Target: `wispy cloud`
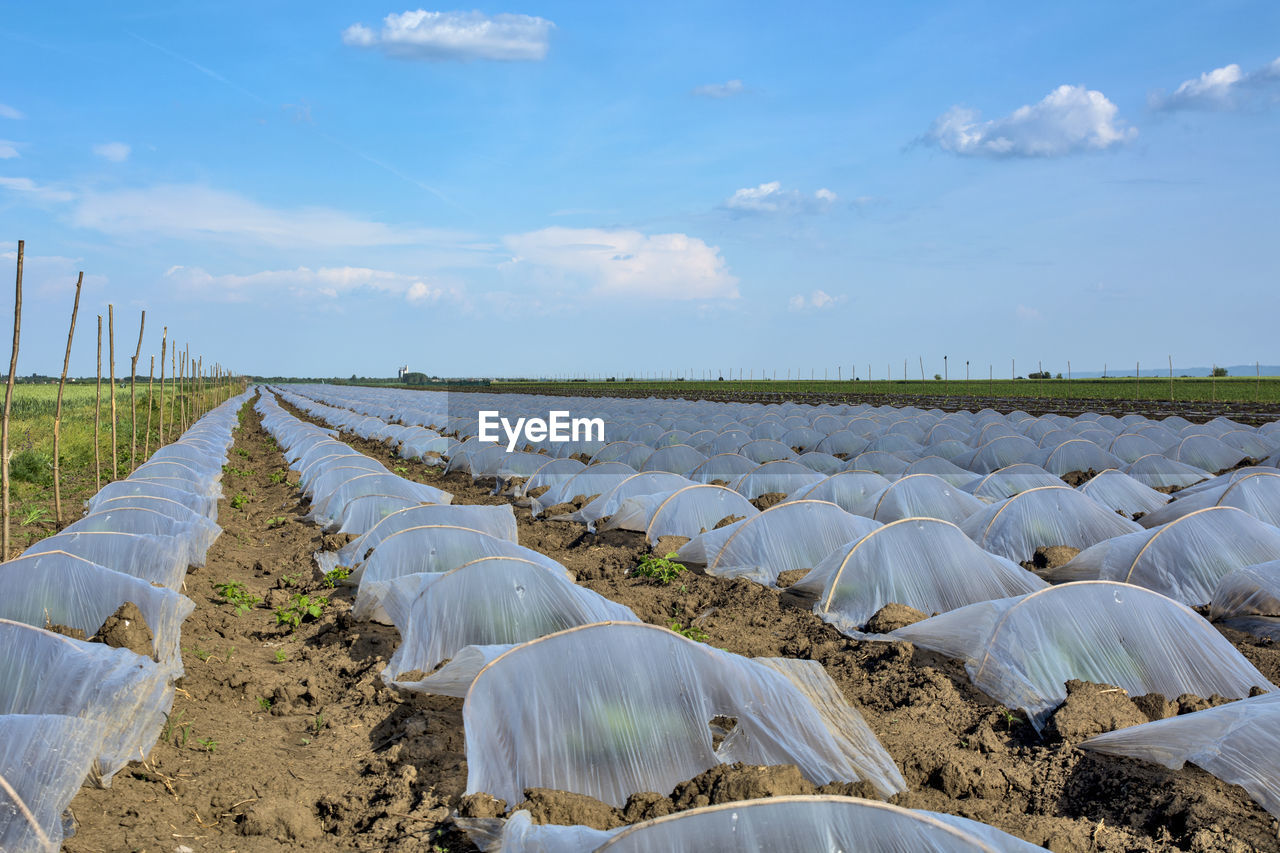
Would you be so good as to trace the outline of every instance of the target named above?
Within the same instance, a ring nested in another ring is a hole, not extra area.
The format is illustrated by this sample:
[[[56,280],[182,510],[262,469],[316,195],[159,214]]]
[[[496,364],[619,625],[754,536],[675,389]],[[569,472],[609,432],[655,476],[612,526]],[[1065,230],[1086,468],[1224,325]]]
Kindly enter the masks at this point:
[[[696,86],[691,93],[697,96],[722,99],[732,97],[746,92],[743,82],[739,79],[732,79],[722,83],[715,83]]]
[[[0,103],[0,118],[15,120],[25,119],[25,115],[17,109],[4,103]]]
[[[844,296],[833,296],[820,289],[816,289],[809,294],[797,294],[791,297],[788,303],[788,309],[794,312],[823,310],[832,308],[845,300]]]
[[[0,177],[0,190],[4,190],[14,193],[20,193],[38,201],[59,202],[66,202],[75,198],[74,194],[66,190],[39,184],[26,177]]]
[[[128,159],[131,153],[131,146],[125,143],[119,142],[106,142],[108,143],[97,144],[92,147],[93,153],[97,156],[109,161],[117,163],[123,162]]]
[[[738,189],[723,203],[724,207],[735,212],[753,214],[820,213],[829,211],[837,199],[836,193],[823,187],[809,195],[796,190],[783,190],[779,181],[773,181],[755,187]]]
[[[342,40],[347,45],[378,50],[395,58],[440,61],[482,59],[508,61],[536,61],[544,59],[548,50],[550,33],[556,25],[546,19],[520,14],[499,14],[491,16],[478,12],[430,12],[420,9],[386,16],[379,31],[358,22],[342,32]]]
[[[507,273],[538,284],[585,289],[596,296],[680,300],[738,298],[738,279],[730,274],[718,248],[683,233],[647,235],[633,230],[577,229],[554,227],[506,237],[503,241],[513,257],[503,267]]]
[[[976,111],[956,106],[939,117],[921,141],[958,155],[996,157],[1056,157],[1084,151],[1101,150],[1120,145],[1136,137],[1137,131],[1118,118],[1118,108],[1100,92],[1080,86],[1064,85],[1057,88],[1038,103],[1021,107],[1006,117],[983,121]]]
[[[78,273],[85,270],[84,258],[72,258],[60,256],[24,254],[24,293],[37,296],[60,297],[74,292]],[[84,286],[86,294],[104,287],[109,282],[106,276],[85,271]],[[9,250],[0,253],[0,260],[8,265],[17,259],[17,251]]]
[[[304,266],[293,269],[263,271],[246,274],[228,274],[214,275],[199,267],[174,266],[165,272],[165,280],[187,296],[210,301],[233,302],[251,302],[274,296],[284,296],[294,300],[322,298],[332,300],[357,291],[367,291],[401,297],[411,304],[420,305],[461,301],[462,295],[458,289],[437,283],[423,277],[382,270],[346,266],[312,269]]]
[[[1015,310],[1015,315],[1018,320],[1025,323],[1037,322],[1042,319],[1042,315],[1040,311],[1034,307],[1018,304]]]
[[[1197,77],[1183,81],[1170,95],[1162,92],[1153,93],[1148,100],[1153,109],[1165,111],[1190,110],[1233,110],[1274,104],[1280,102],[1280,57],[1263,66],[1250,72],[1244,72],[1239,65],[1234,63],[1202,73]]]
[[[72,212],[72,224],[117,236],[151,237],[156,236],[195,239],[213,238],[236,242],[264,244],[280,248],[364,247],[400,245],[456,244],[465,239],[461,233],[393,225],[362,218],[326,207],[272,208],[233,192],[198,185],[162,185],[144,188],[85,192]]]
[[[4,139],[0,139],[0,159],[14,159],[20,156],[18,149],[19,143]]]

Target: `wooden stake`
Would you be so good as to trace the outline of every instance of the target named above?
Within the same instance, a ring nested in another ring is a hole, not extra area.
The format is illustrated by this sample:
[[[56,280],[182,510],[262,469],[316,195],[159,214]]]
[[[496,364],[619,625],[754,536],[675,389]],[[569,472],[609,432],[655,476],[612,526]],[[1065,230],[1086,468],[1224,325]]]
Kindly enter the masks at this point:
[[[9,438],[11,407],[19,348],[22,298],[22,287],[24,252],[24,241],[19,240],[18,245],[17,266],[15,292],[15,311],[13,325],[13,343],[11,359],[7,381],[3,416],[2,433],[0,437],[0,455],[3,459],[2,484],[3,498],[3,559],[9,559],[10,543],[10,463]]]
[[[130,397],[131,403],[131,435],[130,468],[131,472],[137,468],[136,455],[136,423],[137,419],[136,406],[136,388],[137,364],[140,354],[145,326],[145,310],[142,310],[141,316],[138,341],[135,353],[131,360],[131,393]]]
[[[100,432],[101,419],[102,337],[102,317],[98,314],[97,319],[97,376],[95,402],[95,463],[97,486],[100,491],[102,486],[101,467]]]
[[[114,336],[113,305],[109,303],[108,322],[109,360],[111,398],[110,402],[111,420],[111,450],[112,462],[111,478],[112,482],[119,476],[118,457],[116,383],[114,356]]]
[[[1171,356],[1169,354],[1169,376],[1170,398],[1170,402],[1174,402],[1174,391],[1173,372]]]
[[[154,399],[153,395],[155,356],[151,354],[147,395],[148,397],[148,407],[147,420],[144,435],[144,457],[150,459],[149,446],[149,442],[153,408],[154,410]]]
[[[72,314],[64,359],[64,364],[59,384],[56,403],[53,436],[53,464],[55,519],[60,526],[62,520],[60,486],[60,424],[63,399],[78,311],[78,307],[83,281],[83,272],[80,271],[77,282]]]
[[[167,326],[163,327],[162,346],[162,351],[160,359],[160,392],[158,438],[158,446],[166,445],[165,436],[164,407],[165,395],[165,363],[167,354]]]

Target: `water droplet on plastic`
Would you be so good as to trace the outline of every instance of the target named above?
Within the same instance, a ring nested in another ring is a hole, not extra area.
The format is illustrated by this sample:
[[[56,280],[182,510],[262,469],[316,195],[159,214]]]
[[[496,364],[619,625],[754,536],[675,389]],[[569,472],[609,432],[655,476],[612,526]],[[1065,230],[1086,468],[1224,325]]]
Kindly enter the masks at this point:
[[[521,585],[515,585],[515,592],[519,598],[523,598],[525,594],[526,588]]]
[[[1113,595],[1115,602],[1119,604],[1123,603],[1124,598],[1120,590],[1116,590]]]

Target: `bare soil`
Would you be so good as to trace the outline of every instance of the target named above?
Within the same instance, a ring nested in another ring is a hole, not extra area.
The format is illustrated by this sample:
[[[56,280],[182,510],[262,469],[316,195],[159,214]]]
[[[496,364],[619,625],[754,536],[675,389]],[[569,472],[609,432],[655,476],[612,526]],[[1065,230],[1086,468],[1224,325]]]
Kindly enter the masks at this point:
[[[539,821],[616,826],[699,805],[816,790],[792,768],[716,767],[670,791],[639,794],[621,810],[579,795],[530,788],[523,803],[502,803],[480,794],[468,798],[460,699],[402,695],[382,685],[379,674],[399,639],[394,629],[352,620],[350,592],[323,588],[311,552],[340,544],[306,523],[295,475],[271,482],[286,464],[248,407],[230,462],[249,475],[226,475],[224,492],[249,498],[239,511],[222,502],[219,521],[225,529],[203,568],[189,573],[186,590],[198,607],[182,629],[186,671],[166,735],[145,760],[121,771],[110,790],[83,789],[72,806],[80,831],[65,844],[68,851],[279,850],[473,850],[449,815],[493,816],[515,807],[528,807]],[[894,802],[979,819],[1054,851],[1280,851],[1277,822],[1240,789],[1191,766],[1174,772],[1147,763],[1084,752],[1076,747],[1083,732],[1210,706],[1211,699],[1128,697],[1106,685],[1077,685],[1045,736],[974,688],[960,664],[906,643],[859,642],[844,636],[813,614],[805,598],[743,580],[723,580],[689,569],[668,586],[628,575],[648,549],[642,535],[618,530],[588,535],[582,525],[531,518],[527,509],[516,509],[520,542],[565,564],[580,583],[629,607],[645,622],[700,629],[714,646],[747,656],[788,656],[819,661],[867,721],[900,767],[910,788]],[[507,502],[461,473],[441,475],[422,464],[399,459],[388,447],[346,435],[344,441],[407,476],[449,490],[460,504]],[[323,615],[292,632],[277,625],[273,611],[299,593],[331,599]],[[1225,629],[1224,633],[1270,680],[1280,680],[1280,651],[1270,642]],[[240,616],[215,593],[211,584],[236,580],[264,601]],[[859,786],[825,786],[825,793],[864,793]],[[885,624],[921,614],[883,613]]]

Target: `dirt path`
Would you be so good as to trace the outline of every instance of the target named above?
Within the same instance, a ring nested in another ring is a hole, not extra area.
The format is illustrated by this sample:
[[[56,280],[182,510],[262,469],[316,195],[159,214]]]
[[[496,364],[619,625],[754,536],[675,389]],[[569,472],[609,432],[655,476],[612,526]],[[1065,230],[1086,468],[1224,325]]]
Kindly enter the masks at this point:
[[[466,779],[460,699],[400,696],[382,685],[379,673],[399,640],[394,629],[350,620],[350,593],[323,589],[310,554],[329,543],[303,516],[294,473],[280,481],[286,464],[248,408],[226,474],[219,520],[226,530],[209,555],[208,566],[188,576],[188,593],[198,604],[183,630],[187,675],[174,710],[174,729],[145,764],[122,772],[111,791],[84,790],[72,805],[81,829],[66,845],[68,851],[277,850],[471,850],[469,843],[449,827],[447,815],[460,805]],[[1057,851],[1278,850],[1276,822],[1240,790],[1192,767],[1176,772],[1041,740],[1029,726],[973,689],[960,665],[902,643],[861,643],[845,637],[810,613],[804,602],[745,580],[727,581],[691,572],[665,588],[626,575],[646,550],[642,535],[618,531],[591,537],[579,525],[531,519],[527,510],[516,509],[520,542],[563,562],[584,585],[631,607],[645,622],[698,628],[711,644],[744,655],[788,656],[818,660],[867,720],[904,773],[911,790],[894,802],[974,817]],[[343,440],[403,475],[453,492],[457,504],[506,503],[463,474],[441,475],[419,463],[402,461],[388,447],[344,434]],[[276,626],[271,607],[284,606],[295,592],[331,597],[324,616],[291,634]],[[215,594],[211,584],[236,580],[265,602],[240,617]],[[558,821],[622,820],[601,803],[560,803]],[[1280,651],[1232,636],[1269,678],[1280,674]],[[239,492],[249,499],[239,510],[229,505]],[[767,793],[803,793],[774,785]],[[217,743],[211,752],[199,743],[208,737]]]

